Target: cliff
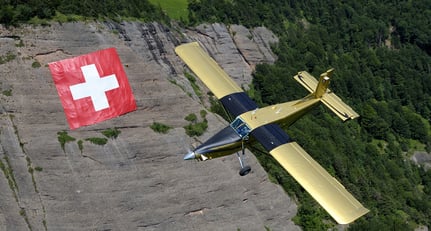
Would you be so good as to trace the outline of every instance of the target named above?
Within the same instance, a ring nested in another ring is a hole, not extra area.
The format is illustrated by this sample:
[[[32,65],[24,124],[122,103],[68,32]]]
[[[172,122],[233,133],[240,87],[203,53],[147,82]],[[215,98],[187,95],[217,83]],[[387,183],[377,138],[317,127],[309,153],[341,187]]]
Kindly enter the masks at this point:
[[[221,24],[202,25],[195,28],[183,29],[177,27],[169,28],[157,23],[144,23],[130,22],[80,23],[54,24],[44,27],[22,26],[18,28],[0,28],[0,74],[1,78],[0,115],[0,230],[245,230],[299,230],[290,220],[296,213],[296,206],[280,187],[270,182],[267,175],[252,154],[248,153],[246,160],[252,167],[252,173],[243,178],[238,175],[239,165],[235,155],[204,162],[183,161],[182,157],[191,145],[204,141],[228,123],[212,112],[207,115],[208,129],[201,137],[188,138],[183,127],[189,123],[183,118],[190,113],[198,114],[205,109],[205,100],[196,95],[184,74],[185,66],[174,53],[174,46],[187,41],[199,41],[235,81],[244,88],[248,87],[254,66],[261,62],[274,62],[276,58],[269,49],[270,43],[277,43],[277,38],[265,28],[249,29],[235,25],[228,27]],[[122,61],[137,102],[137,111],[94,125],[70,131],[47,64],[51,62],[84,54],[108,47],[115,47]],[[101,130],[116,128],[121,132],[116,139],[109,139],[105,145],[96,145],[85,139],[103,136]],[[154,121],[174,127],[166,134],[158,133],[149,128]],[[60,145],[58,132],[66,131],[73,140]],[[199,81],[201,91],[208,91]]]

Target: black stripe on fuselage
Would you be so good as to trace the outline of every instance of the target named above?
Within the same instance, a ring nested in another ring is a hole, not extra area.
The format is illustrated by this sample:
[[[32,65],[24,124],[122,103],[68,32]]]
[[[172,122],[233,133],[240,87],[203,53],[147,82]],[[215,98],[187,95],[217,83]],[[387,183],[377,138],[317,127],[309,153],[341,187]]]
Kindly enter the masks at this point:
[[[292,141],[290,137],[281,129],[279,125],[275,124],[268,124],[263,126],[262,126],[255,129],[251,132],[251,134],[256,140],[262,144],[265,149],[269,152],[275,148],[281,145],[288,143]]]
[[[248,111],[254,110],[258,107],[256,103],[244,92],[237,92],[239,93],[235,93],[225,96],[219,100],[220,101],[228,112],[235,118],[236,117]]]
[[[228,126],[221,130],[209,139],[195,149],[194,152],[201,154],[206,154],[211,152],[215,150],[218,151],[225,151],[229,150],[230,146],[241,141],[241,137],[237,134],[233,128],[229,126]],[[237,149],[237,147],[233,147],[233,149]]]

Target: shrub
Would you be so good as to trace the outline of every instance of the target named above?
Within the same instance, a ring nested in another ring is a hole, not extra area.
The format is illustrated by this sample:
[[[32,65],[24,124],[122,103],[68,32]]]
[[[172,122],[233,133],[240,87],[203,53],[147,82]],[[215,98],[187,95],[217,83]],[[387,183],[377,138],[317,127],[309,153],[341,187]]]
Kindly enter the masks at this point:
[[[197,117],[194,113],[190,113],[192,114],[187,115],[184,119],[190,122],[196,122],[197,121]]]
[[[64,152],[65,151],[65,147],[64,149],[65,143],[77,140],[73,137],[69,136],[67,132],[66,131],[62,131],[57,133],[58,137],[58,141],[59,141],[61,146]]]
[[[207,114],[207,111],[205,110],[201,110],[200,112],[201,118],[205,119]]]
[[[36,61],[32,63],[32,67],[35,68],[40,68],[41,66],[41,64],[37,61]]]
[[[173,128],[169,126],[161,123],[155,122],[153,122],[153,123],[150,127],[152,130],[156,132],[165,134],[168,133],[169,130]]]
[[[205,121],[197,123],[191,123],[188,125],[184,126],[184,128],[186,132],[186,134],[190,136],[190,137],[195,136],[199,136],[203,134],[206,130],[208,126],[207,123],[206,119]]]
[[[82,140],[78,140],[77,144],[78,144],[79,149],[82,155],[83,149],[83,141]]]
[[[106,138],[94,137],[89,137],[91,138],[86,138],[85,140],[97,145],[104,145],[106,144],[108,140]]]
[[[8,89],[10,90],[6,90],[2,91],[2,94],[6,96],[12,96],[12,89]]]
[[[122,132],[116,128],[110,128],[108,129],[107,129],[103,131],[102,130],[102,134],[108,138],[117,138],[120,133]]]

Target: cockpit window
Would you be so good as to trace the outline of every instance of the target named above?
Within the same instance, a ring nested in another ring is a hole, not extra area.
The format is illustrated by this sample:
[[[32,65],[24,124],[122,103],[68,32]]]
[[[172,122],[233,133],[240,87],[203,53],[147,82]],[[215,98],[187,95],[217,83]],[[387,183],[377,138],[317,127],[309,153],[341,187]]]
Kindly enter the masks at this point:
[[[248,137],[249,132],[250,134],[250,129],[246,123],[239,117],[237,117],[230,125],[236,132],[240,137],[244,139],[244,138]]]

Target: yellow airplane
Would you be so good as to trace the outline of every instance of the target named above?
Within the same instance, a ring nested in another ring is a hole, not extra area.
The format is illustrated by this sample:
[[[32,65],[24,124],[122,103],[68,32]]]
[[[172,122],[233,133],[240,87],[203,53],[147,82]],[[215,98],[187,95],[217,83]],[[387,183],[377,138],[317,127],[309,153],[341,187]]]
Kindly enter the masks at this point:
[[[222,69],[200,46],[196,41],[175,47],[175,52],[202,81],[235,119],[228,126],[217,133],[185,156],[185,160],[195,159],[200,160],[206,160],[232,154],[237,152],[241,167],[240,175],[247,175],[252,168],[245,166],[240,151],[244,154],[244,150],[247,145],[254,142],[259,142],[280,165],[291,174],[310,195],[340,224],[349,224],[369,211],[348,192],[341,183],[332,176],[321,166],[302,148],[287,135],[281,128],[289,126],[313,108],[322,103],[330,109],[343,121],[356,118],[359,116],[353,109],[346,104],[328,88],[333,68],[322,74],[319,81],[305,71],[299,72],[294,78],[311,93],[302,99],[260,108],[256,104]]]

